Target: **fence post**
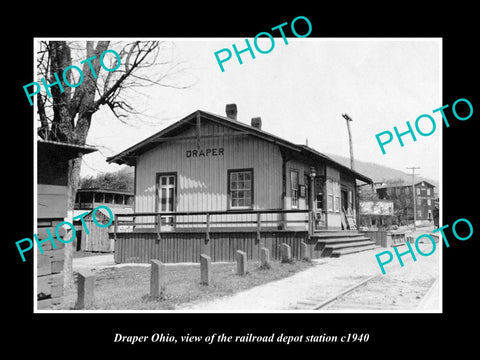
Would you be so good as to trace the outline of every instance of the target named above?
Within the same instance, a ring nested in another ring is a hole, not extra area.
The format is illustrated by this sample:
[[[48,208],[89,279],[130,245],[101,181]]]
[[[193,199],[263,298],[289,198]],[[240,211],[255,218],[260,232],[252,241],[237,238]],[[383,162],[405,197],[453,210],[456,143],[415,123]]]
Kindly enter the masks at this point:
[[[263,247],[261,250],[260,257],[261,255],[261,268],[270,268],[270,262],[269,251],[268,249]]]
[[[201,284],[205,285],[209,285],[211,281],[211,259],[208,255],[202,254],[200,256],[200,264],[201,280]]]
[[[150,297],[159,297],[165,292],[166,284],[165,268],[165,264],[158,260],[151,260],[151,267],[150,290]]]
[[[284,243],[282,243],[281,246],[281,261],[282,263],[286,263],[291,262],[291,248],[288,244]]]
[[[83,309],[92,308],[94,301],[94,295],[95,275],[88,270],[81,270],[78,272],[77,287],[77,301],[75,307],[77,309]]]
[[[300,254],[301,260],[304,260],[309,261],[310,259],[309,255],[308,254],[308,247],[306,243],[302,241],[300,243]]]
[[[246,257],[246,253],[240,250],[239,249],[236,253],[237,271],[237,275],[241,275],[242,276],[246,275],[247,269]]]

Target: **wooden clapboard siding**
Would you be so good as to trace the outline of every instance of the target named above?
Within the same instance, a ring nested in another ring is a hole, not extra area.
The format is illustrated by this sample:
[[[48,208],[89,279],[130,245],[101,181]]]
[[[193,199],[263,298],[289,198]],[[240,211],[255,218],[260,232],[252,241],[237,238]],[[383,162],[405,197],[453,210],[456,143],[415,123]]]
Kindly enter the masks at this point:
[[[300,245],[301,241],[307,242],[308,236],[307,232],[279,231],[271,232],[262,232],[259,241],[255,232],[219,232],[210,234],[210,241],[206,241],[204,233],[191,233],[177,232],[163,233],[161,239],[157,241],[157,234],[150,232],[117,233],[114,258],[116,263],[147,263],[154,258],[166,263],[192,262],[199,263],[201,254],[205,254],[210,256],[214,262],[226,261],[230,262],[235,261],[235,254],[238,249],[247,252],[247,260],[260,260],[260,249],[264,247],[268,248],[272,259],[280,260],[280,247],[282,243],[290,244],[292,251],[293,258],[300,258]],[[314,244],[310,244],[310,253],[313,253]]]
[[[107,252],[112,252],[113,250],[110,238],[108,232],[109,232],[108,228],[103,228],[98,226],[92,221],[85,221],[86,226],[89,230],[89,235],[84,230],[82,231],[81,246],[81,251]]]
[[[58,185],[42,184],[37,184],[37,203],[38,217],[39,219],[48,218],[62,218],[65,216],[67,209],[67,186]]]
[[[60,222],[59,220],[51,220],[51,227],[38,228],[36,233],[39,241],[49,238],[49,232],[54,239],[56,248],[54,248],[51,240],[41,244],[42,251],[38,250],[37,257],[37,309],[48,309],[51,305],[60,303],[63,298],[63,276],[64,254],[64,243],[59,241],[56,237],[55,229]],[[57,232],[60,237],[64,239],[65,233],[63,228],[59,227]]]
[[[156,179],[158,173],[177,172],[177,194],[176,211],[198,211],[227,210],[227,169],[237,169],[252,168],[254,172],[254,209],[282,209],[281,194],[282,190],[281,155],[277,146],[247,135],[243,136],[207,138],[200,140],[200,148],[204,150],[208,148],[223,148],[224,156],[192,157],[186,157],[187,150],[197,150],[197,139],[164,142],[138,157],[136,171],[136,185],[135,212],[145,212],[156,211]],[[222,134],[233,131],[221,125],[202,120],[201,135]],[[184,132],[182,136],[195,135],[195,129],[191,129]]]

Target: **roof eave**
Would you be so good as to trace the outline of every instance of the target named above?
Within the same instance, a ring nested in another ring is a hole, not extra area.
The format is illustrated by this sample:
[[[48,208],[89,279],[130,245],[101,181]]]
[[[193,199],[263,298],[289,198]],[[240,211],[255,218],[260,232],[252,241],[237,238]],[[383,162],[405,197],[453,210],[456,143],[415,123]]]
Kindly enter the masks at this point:
[[[141,150],[156,140],[166,135],[190,121],[198,116],[201,116],[211,121],[237,129],[246,130],[250,132],[253,135],[276,144],[290,149],[294,151],[301,151],[296,145],[280,138],[276,136],[242,123],[238,121],[200,110],[197,110],[166,128],[142,141],[119,153],[106,159],[107,163],[115,163],[120,165],[125,164],[132,166],[135,166],[136,162],[136,158]],[[127,158],[132,158],[129,160],[125,159]]]
[[[358,172],[339,163],[326,155],[321,153],[316,150],[305,145],[297,145],[299,146],[305,151],[311,154],[316,157],[320,158],[325,161],[326,161],[343,170],[349,172],[353,174],[355,178],[359,180],[369,184],[373,183],[372,179],[359,173]]]

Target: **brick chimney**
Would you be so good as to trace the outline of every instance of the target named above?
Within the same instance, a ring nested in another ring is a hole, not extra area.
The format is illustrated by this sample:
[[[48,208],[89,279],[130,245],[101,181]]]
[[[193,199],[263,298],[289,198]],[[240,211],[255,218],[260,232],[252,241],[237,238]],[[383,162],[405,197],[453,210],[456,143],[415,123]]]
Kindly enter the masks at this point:
[[[251,119],[251,126],[260,130],[261,130],[262,126],[262,122],[261,117],[255,117]]]
[[[236,104],[227,104],[225,109],[227,117],[234,120],[237,120],[237,108]]]

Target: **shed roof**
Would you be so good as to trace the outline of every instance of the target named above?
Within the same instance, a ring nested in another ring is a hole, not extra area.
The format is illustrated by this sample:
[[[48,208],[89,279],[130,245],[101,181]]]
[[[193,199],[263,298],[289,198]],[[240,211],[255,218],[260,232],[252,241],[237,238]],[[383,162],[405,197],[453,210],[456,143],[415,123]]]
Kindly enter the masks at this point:
[[[353,174],[357,179],[371,184],[371,179],[339,163],[327,156],[308,146],[296,144],[265,131],[233,119],[201,110],[197,110],[171,125],[155,134],[123,151],[116,155],[107,158],[107,162],[120,164],[135,165],[137,156],[155,147],[162,138],[173,137],[192,125],[191,121],[203,118],[216,123],[275,144],[288,149],[299,154],[304,154],[324,161],[335,167]]]
[[[124,190],[107,189],[101,188],[83,188],[77,190],[77,193],[109,193],[123,195],[134,195],[134,193],[130,191]]]
[[[88,145],[81,145],[61,142],[49,140],[45,140],[40,138],[37,141],[37,145],[40,150],[54,151],[57,152],[60,150],[62,155],[65,159],[72,159],[77,157],[81,154],[86,154],[97,151],[95,147]]]

